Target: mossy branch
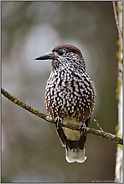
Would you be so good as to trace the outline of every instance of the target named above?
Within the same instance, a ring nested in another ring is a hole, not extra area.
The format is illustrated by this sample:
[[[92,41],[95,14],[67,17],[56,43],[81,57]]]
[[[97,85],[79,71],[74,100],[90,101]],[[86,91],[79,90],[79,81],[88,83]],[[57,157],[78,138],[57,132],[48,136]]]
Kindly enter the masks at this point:
[[[39,111],[25,103],[19,99],[15,97],[5,90],[6,89],[1,88],[1,93],[9,100],[21,107],[35,115],[51,123],[55,124],[55,119],[53,119],[47,115]],[[120,144],[123,145],[123,139],[115,135],[111,134],[110,133],[99,130],[94,129],[92,128],[86,127],[86,132],[92,134],[108,139],[115,142],[116,144]],[[79,131],[79,125],[73,124],[67,122],[63,122],[63,125],[61,126],[65,127],[75,130]]]
[[[113,1],[113,6],[115,21],[118,31],[118,35],[119,39],[117,42],[118,47],[118,51],[117,51],[116,55],[118,59],[118,69],[117,82],[116,97],[118,104],[118,123],[116,126],[116,135],[121,136],[123,135],[123,2],[121,1],[116,1],[118,2]],[[117,183],[123,183],[123,147],[117,146],[116,158],[115,171],[115,177],[114,182]]]

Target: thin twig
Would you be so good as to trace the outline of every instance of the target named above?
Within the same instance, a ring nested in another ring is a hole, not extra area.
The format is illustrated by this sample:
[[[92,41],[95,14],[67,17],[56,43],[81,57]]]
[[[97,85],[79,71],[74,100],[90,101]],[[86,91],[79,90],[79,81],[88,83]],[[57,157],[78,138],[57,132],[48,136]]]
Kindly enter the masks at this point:
[[[21,107],[37,116],[51,123],[55,124],[55,119],[53,119],[47,115],[39,111],[25,103],[19,99],[15,97],[5,90],[6,89],[1,88],[1,93],[9,100]],[[122,145],[123,143],[123,139],[120,137],[118,137],[114,135],[103,131],[103,132],[99,130],[94,129],[87,127],[86,128],[86,132],[92,134],[108,139],[112,141],[116,141],[117,144],[121,144]],[[61,126],[68,128],[79,131],[80,130],[79,125],[73,124],[67,122],[63,122],[63,125]]]
[[[103,132],[103,130],[95,118],[94,121],[99,129]]]
[[[115,18],[115,21],[117,26],[119,38],[120,38],[121,42],[123,41],[122,34],[121,30],[120,29],[118,18],[118,17],[116,9],[116,4],[114,0],[113,2],[113,6]]]

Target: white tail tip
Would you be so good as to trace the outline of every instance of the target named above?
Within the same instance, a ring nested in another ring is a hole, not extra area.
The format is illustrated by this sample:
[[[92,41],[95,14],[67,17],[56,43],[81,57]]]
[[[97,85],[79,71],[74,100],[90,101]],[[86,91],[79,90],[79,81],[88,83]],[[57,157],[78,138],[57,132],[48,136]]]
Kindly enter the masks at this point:
[[[85,146],[83,150],[82,150],[79,148],[73,149],[69,149],[68,147],[68,151],[66,147],[66,158],[67,162],[71,163],[75,162],[82,163],[87,159],[87,156],[85,154]]]

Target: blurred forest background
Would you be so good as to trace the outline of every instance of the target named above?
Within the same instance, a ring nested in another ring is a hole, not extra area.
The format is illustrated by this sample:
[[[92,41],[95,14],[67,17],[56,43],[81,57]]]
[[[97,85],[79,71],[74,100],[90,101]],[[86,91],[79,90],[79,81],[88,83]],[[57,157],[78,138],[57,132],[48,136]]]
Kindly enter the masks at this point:
[[[101,2],[2,2],[2,79],[2,87],[13,95],[39,110],[46,113],[44,102],[45,85],[50,73],[51,67],[51,61],[34,61],[35,58],[52,50],[56,45],[63,44],[71,44],[78,47],[81,50],[86,62],[87,71],[95,83],[97,94],[97,100],[94,112],[92,116],[90,127],[98,129],[93,120],[95,117],[104,130],[115,134],[115,127],[117,123],[117,103],[115,95],[117,79],[117,62],[116,53],[118,49],[117,43],[118,37],[114,16],[112,2]],[[65,159],[65,150],[61,145],[59,140],[56,134],[54,125],[47,122],[35,116],[14,104],[2,96],[2,182],[81,182],[106,181],[113,181],[114,179],[116,144],[103,138],[88,134],[86,147],[88,159],[82,164],[75,163],[71,164],[67,163]]]

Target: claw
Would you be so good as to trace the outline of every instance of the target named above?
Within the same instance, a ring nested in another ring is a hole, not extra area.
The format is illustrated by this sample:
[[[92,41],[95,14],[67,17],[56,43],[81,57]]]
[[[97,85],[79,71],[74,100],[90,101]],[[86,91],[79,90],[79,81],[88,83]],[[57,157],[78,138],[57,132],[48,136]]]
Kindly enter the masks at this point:
[[[82,137],[83,135],[86,136],[86,125],[83,121],[79,127],[80,133]]]
[[[60,125],[61,127],[63,124],[62,118],[58,117],[56,117],[55,121],[56,127],[58,130]]]

